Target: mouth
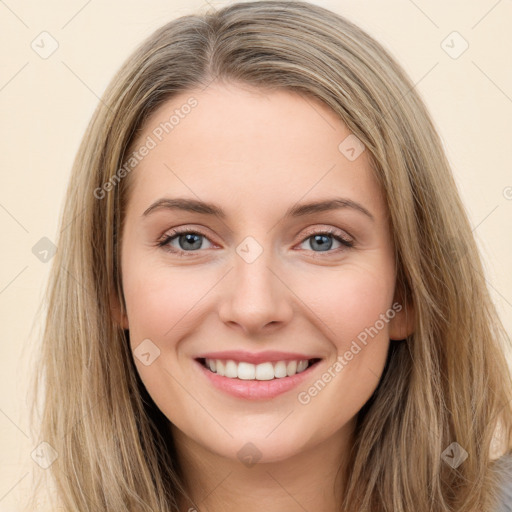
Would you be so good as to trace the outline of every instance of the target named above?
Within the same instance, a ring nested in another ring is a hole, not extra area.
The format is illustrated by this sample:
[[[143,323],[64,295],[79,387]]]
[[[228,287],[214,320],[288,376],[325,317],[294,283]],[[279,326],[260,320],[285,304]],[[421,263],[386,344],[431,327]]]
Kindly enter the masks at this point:
[[[209,371],[217,375],[231,379],[265,381],[285,378],[290,377],[303,372],[315,365],[322,359],[316,358],[308,359],[270,362],[270,361],[257,364],[253,364],[245,361],[226,360],[205,358],[198,358],[197,361],[205,368]]]
[[[264,361],[257,364],[231,359],[212,359],[214,358],[195,358],[196,366],[200,372],[207,380],[209,387],[235,397],[250,400],[268,400],[292,390],[307,379],[321,364],[322,359],[318,358],[274,361]]]

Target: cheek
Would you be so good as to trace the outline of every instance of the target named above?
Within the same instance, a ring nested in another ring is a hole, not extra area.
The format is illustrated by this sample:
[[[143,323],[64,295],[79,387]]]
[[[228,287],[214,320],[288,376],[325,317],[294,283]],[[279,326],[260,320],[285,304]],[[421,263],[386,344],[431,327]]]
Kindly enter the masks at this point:
[[[353,269],[325,283],[324,289],[327,293],[318,293],[318,288],[310,288],[309,297],[315,305],[313,309],[321,321],[316,321],[333,347],[333,356],[317,379],[298,391],[297,401],[305,421],[316,425],[314,418],[325,417],[327,410],[329,420],[323,422],[318,428],[317,437],[322,438],[332,435],[355,416],[372,395],[378,385],[384,368],[389,347],[388,322],[394,315],[392,304],[393,281],[378,272],[373,272],[368,269]]]
[[[392,304],[394,288],[394,274],[385,266],[353,265],[328,273],[318,273],[317,278],[309,280],[296,288],[298,294],[314,314],[317,318],[315,322],[323,331],[326,338],[331,340],[338,348],[338,352],[347,350],[351,340],[356,338],[377,323],[377,327],[386,337],[388,330],[388,323],[378,320],[388,311]]]
[[[136,267],[127,267],[123,280],[123,288],[126,302],[131,334],[137,337],[161,339],[170,335],[170,330],[179,329],[179,323],[198,303],[211,286],[208,277],[198,271],[193,272],[181,269],[175,271],[165,266],[151,265],[151,270],[142,270]]]
[[[131,348],[134,352],[134,361],[141,379],[158,408],[172,421],[186,429],[195,422],[195,415],[201,414],[200,410],[191,407],[189,394],[183,392],[182,383],[186,381],[187,374],[182,367],[181,353],[178,352],[179,340],[194,328],[199,321],[197,317],[201,299],[213,285],[208,276],[195,271],[180,269],[173,270],[155,263],[147,266],[152,270],[141,270],[145,265],[138,266],[134,260],[133,265],[125,267],[123,285],[129,322]],[[150,352],[151,362],[147,365],[136,354]],[[157,357],[155,351],[154,344],[159,350]],[[142,351],[139,346],[149,347]],[[154,345],[146,344],[149,339]]]

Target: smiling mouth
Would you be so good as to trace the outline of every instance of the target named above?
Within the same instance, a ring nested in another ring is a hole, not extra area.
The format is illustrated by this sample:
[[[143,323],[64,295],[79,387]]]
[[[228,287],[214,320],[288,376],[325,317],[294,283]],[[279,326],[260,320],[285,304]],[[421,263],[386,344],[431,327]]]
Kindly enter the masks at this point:
[[[294,360],[270,362],[266,362],[255,364],[241,361],[201,358],[200,358],[196,360],[204,367],[211,372],[217,375],[231,379],[265,381],[280,379],[291,377],[308,369],[318,363],[321,359],[317,358],[306,360]]]

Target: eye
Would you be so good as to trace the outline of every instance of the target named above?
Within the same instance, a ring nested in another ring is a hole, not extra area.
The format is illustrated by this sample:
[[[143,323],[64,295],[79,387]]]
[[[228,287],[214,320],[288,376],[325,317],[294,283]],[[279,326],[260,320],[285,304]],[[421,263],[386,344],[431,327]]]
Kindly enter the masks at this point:
[[[157,244],[159,247],[178,256],[192,256],[194,252],[198,252],[202,247],[204,239],[209,241],[207,236],[198,230],[186,229],[173,229],[170,233],[166,233]],[[335,229],[326,229],[322,231],[317,231],[310,234],[301,242],[301,245],[309,241],[310,250],[313,252],[320,252],[337,253],[341,250],[353,247],[354,242],[347,238],[342,233]],[[331,251],[334,239],[340,246]]]
[[[315,232],[306,237],[301,244],[308,243],[309,246],[313,252],[322,252],[337,253],[340,249],[342,250],[353,247],[354,243],[339,231],[335,229],[325,229],[327,230]],[[331,250],[333,245],[333,240],[339,244],[341,244],[335,250]]]
[[[186,229],[181,230],[179,229],[174,229],[171,233],[167,233],[158,243],[157,245],[170,252],[175,253],[179,256],[186,256],[188,252],[196,252],[197,250],[202,248],[203,239],[208,240],[208,238],[202,233],[196,230]],[[173,242],[177,242],[178,246],[173,245]]]

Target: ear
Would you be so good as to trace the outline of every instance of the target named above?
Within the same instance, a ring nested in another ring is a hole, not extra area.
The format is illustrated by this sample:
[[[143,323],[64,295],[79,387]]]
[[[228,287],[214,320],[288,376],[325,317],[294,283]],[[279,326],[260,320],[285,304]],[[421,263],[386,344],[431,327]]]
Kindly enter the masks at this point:
[[[111,291],[110,295],[111,311],[112,316],[119,327],[128,331],[129,327],[128,318],[126,314],[122,313],[119,298],[115,291]]]
[[[405,301],[403,293],[395,291],[395,295],[392,310],[395,311],[395,316],[389,321],[389,338],[392,340],[404,340],[414,332],[415,324],[415,309],[411,300]]]

